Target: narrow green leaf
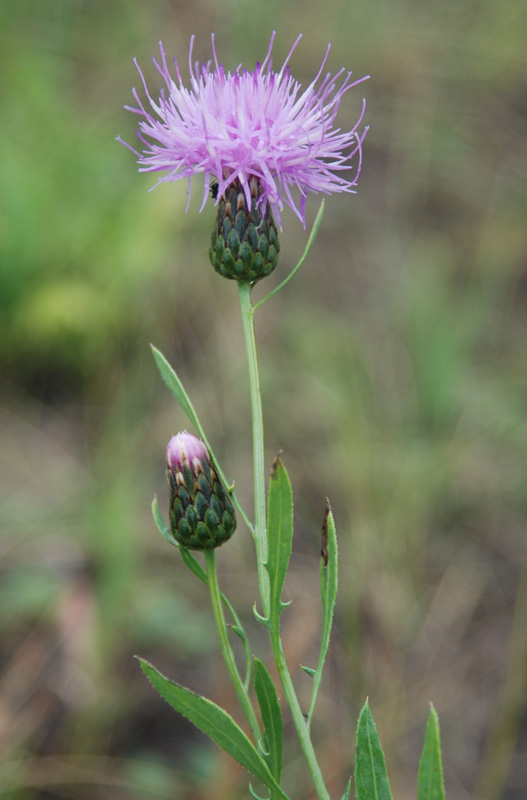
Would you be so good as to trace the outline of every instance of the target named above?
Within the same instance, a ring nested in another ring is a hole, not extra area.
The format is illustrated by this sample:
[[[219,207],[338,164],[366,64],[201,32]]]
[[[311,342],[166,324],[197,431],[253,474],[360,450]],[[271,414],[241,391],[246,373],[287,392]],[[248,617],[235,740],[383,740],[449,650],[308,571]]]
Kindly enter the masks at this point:
[[[317,234],[322,221],[324,210],[324,201],[323,199],[311,230],[305,250],[297,264],[285,279],[266,296],[253,306],[255,310],[277,293],[284,286],[285,286],[303,264],[309,252]]]
[[[174,396],[180,406],[196,429],[201,431],[201,426],[199,420],[190,400],[179,378],[174,370],[160,351],[155,346],[151,345],[152,352],[160,373],[167,386]]]
[[[303,665],[300,665],[302,670],[307,673],[310,677],[314,678],[317,672],[317,670]]]
[[[179,549],[182,559],[187,567],[203,582],[208,585],[208,577],[204,569],[190,551],[183,547],[180,547],[178,542],[173,537],[170,529],[165,523],[158,504],[157,497],[154,497],[152,504],[152,512],[154,520],[159,531],[165,540],[174,545]],[[226,599],[223,600],[227,603]]]
[[[270,581],[270,613],[269,617],[274,627],[273,633],[278,636],[279,617],[286,604],[282,603],[281,597],[292,549],[293,525],[293,498],[291,484],[286,470],[282,464],[278,454],[273,464],[270,480],[268,506],[268,558],[266,566]]]
[[[320,567],[320,585],[322,605],[322,631],[320,652],[318,664],[314,676],[312,696],[308,716],[308,725],[311,724],[317,697],[322,678],[323,669],[329,646],[338,586],[338,552],[335,526],[330,504],[327,499],[324,521],[322,531],[322,541]]]
[[[253,612],[256,619],[256,620],[262,624],[267,627],[269,626],[269,619],[258,612],[256,601],[253,605]]]
[[[147,661],[139,659],[142,668],[147,678],[159,693],[173,708],[184,716],[230,755],[241,765],[261,780],[283,800],[288,800],[287,796],[279,786],[265,762],[249,739],[228,713],[211,701],[171,681],[160,673]]]
[[[254,685],[261,713],[269,754],[266,758],[269,767],[277,782],[280,782],[282,764],[283,722],[280,704],[275,686],[264,663],[255,657],[254,662]]]
[[[418,780],[418,800],[444,800],[445,796],[443,777],[439,723],[438,716],[433,706],[431,706],[426,732],[424,745],[419,767]]]
[[[157,527],[163,538],[171,544],[177,547],[179,546],[178,544],[172,535],[170,528],[166,525],[158,505],[157,497],[155,496],[152,502],[152,514]]]
[[[359,717],[357,732],[355,766],[355,780],[357,800],[393,800],[386,769],[385,760],[377,730],[367,700]]]
[[[327,501],[325,518],[323,528],[323,542],[320,569],[320,580],[323,609],[323,647],[324,657],[327,652],[338,587],[338,554],[335,523],[329,501]]]
[[[208,586],[208,577],[206,571],[191,552],[186,547],[179,547],[181,557],[185,565],[197,578]]]
[[[350,777],[347,785],[345,790],[340,800],[349,800],[349,797],[351,789],[352,782]]]
[[[254,528],[242,507],[233,489],[229,484],[224,473],[215,456],[194,408],[177,374],[160,351],[155,346],[151,345],[153,355],[160,373],[165,383],[188,418],[191,423],[193,424],[210,453],[212,461],[219,476],[224,486],[229,493],[233,502],[250,531],[254,533]]]

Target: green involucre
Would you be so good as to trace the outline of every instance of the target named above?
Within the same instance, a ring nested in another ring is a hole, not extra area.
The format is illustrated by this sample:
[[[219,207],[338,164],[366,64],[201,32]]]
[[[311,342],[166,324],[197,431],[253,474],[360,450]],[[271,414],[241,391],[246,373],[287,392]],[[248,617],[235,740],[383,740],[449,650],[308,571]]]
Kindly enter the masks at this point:
[[[220,200],[218,207],[216,222],[211,237],[209,256],[214,269],[224,277],[253,284],[270,274],[277,266],[280,248],[278,230],[269,205],[262,216],[261,208],[256,202],[258,195],[258,187],[254,186],[252,208],[247,210],[245,195],[239,182],[235,181]]]

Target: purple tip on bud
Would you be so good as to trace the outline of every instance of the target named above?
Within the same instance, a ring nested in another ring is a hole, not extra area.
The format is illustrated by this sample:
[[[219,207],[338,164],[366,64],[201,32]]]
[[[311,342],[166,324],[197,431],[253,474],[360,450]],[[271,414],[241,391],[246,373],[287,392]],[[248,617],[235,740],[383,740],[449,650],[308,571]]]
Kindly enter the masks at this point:
[[[180,473],[186,464],[194,473],[197,468],[201,468],[201,461],[204,457],[210,463],[210,458],[206,447],[202,440],[191,434],[186,431],[183,431],[172,437],[167,446],[166,455],[166,461],[168,469]]]

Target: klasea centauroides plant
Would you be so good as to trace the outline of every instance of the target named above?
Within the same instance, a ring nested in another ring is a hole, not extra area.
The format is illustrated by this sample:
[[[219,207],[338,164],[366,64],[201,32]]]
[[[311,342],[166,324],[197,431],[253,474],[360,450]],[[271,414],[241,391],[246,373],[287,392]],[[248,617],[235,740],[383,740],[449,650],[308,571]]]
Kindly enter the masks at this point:
[[[163,676],[149,663],[141,659],[142,670],[165,700],[204,732],[266,786],[271,800],[289,798],[282,786],[283,719],[279,691],[285,699],[319,800],[330,800],[311,738],[311,725],[329,643],[337,590],[337,545],[333,515],[328,501],[323,519],[320,579],[323,624],[319,659],[315,668],[303,667],[313,680],[310,707],[300,707],[281,640],[280,617],[286,605],[281,598],[293,544],[293,500],[290,479],[279,456],[273,463],[266,497],[262,410],[254,325],[255,312],[291,279],[305,259],[322,220],[323,202],[298,265],[266,296],[253,305],[251,288],[276,268],[280,252],[281,211],[289,205],[305,227],[307,194],[354,193],[362,162],[364,100],[359,118],[349,131],[336,126],[336,117],[345,94],[366,79],[352,80],[351,71],[325,72],[329,45],[315,78],[304,88],[291,74],[289,64],[299,36],[278,72],[272,68],[273,33],[266,57],[251,70],[239,66],[231,74],[219,61],[212,35],[212,60],[204,64],[193,62],[193,37],[189,49],[189,79],[185,82],[177,61],[169,68],[162,44],[156,66],[165,84],[156,100],[138,66],[145,101],[134,88],[135,105],[127,108],[139,116],[139,150],[129,147],[136,154],[140,171],[158,173],[158,183],[187,179],[189,210],[192,176],[203,174],[202,211],[211,195],[217,211],[208,254],[216,273],[237,282],[247,356],[252,416],[254,471],[254,517],[246,513],[220,466],[194,408],[175,371],[157,349],[152,350],[160,373],[199,436],[183,431],[169,441],[165,455],[169,492],[168,527],[154,499],[153,512],[158,529],[167,541],[178,548],[185,565],[208,586],[222,654],[247,723],[247,734],[222,707]],[[276,687],[264,662],[252,655],[248,637],[233,606],[219,587],[215,551],[232,537],[237,527],[236,511],[252,536],[256,552],[260,605],[254,616],[268,631],[280,687]],[[383,753],[367,701],[358,722],[354,769],[354,790],[358,800],[389,800],[391,793]],[[419,800],[441,800],[444,796],[437,716],[431,709],[417,783]],[[245,657],[242,667],[235,658],[230,636],[240,637]],[[340,798],[347,800],[351,790],[351,777]],[[204,566],[192,552],[203,552]]]

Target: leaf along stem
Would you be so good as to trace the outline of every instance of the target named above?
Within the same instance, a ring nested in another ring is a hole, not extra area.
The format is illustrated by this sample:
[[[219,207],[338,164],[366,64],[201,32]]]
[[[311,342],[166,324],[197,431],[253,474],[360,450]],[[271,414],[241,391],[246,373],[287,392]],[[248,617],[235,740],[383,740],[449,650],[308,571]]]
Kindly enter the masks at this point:
[[[262,305],[273,296],[288,283],[302,265],[307,257],[316,236],[322,220],[324,211],[324,200],[322,200],[321,204],[312,228],[304,251],[299,261],[286,278],[266,296],[253,306],[254,311]]]
[[[165,383],[174,396],[180,407],[194,426],[208,450],[217,472],[224,486],[228,491],[235,506],[249,529],[253,532],[253,526],[238,499],[233,488],[229,488],[229,483],[214,453],[192,403],[177,373],[164,356],[154,345],[150,345],[156,364]]]
[[[329,501],[327,501],[326,511],[323,530],[325,538],[324,543],[325,553],[320,560],[320,584],[323,614],[322,619],[322,634],[318,664],[313,676],[313,685],[311,702],[309,708],[307,725],[309,730],[313,718],[315,705],[322,679],[323,670],[330,643],[330,637],[338,586],[338,565],[337,542],[334,521]]]

